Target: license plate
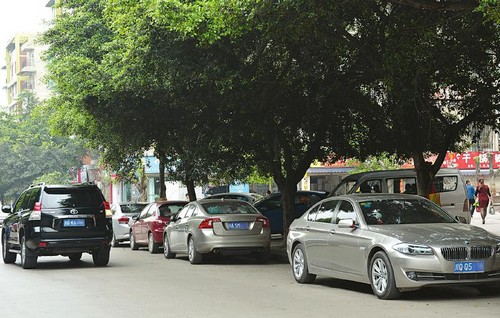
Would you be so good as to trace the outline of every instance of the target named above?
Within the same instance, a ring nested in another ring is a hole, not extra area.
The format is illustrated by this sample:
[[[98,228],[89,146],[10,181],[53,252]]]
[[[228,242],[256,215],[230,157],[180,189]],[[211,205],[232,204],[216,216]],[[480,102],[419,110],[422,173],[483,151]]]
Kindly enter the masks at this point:
[[[227,228],[230,230],[248,230],[249,228],[249,222],[227,222]]]
[[[480,273],[484,272],[484,261],[462,261],[460,262],[455,262],[454,269],[454,273]]]
[[[64,219],[63,222],[63,226],[66,227],[84,227],[85,225],[85,219]]]

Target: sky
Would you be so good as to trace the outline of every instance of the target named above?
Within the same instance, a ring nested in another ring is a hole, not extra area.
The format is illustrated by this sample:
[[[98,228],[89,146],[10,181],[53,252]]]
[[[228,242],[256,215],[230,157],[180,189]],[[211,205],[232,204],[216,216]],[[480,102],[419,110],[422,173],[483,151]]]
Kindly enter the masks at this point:
[[[5,65],[5,57],[4,59],[5,48],[8,42],[16,33],[29,32],[37,33],[44,29],[43,21],[49,19],[51,15],[51,10],[45,6],[49,0],[0,0],[0,66]],[[0,105],[6,104],[5,92],[2,88],[5,82],[5,75],[3,71],[0,74]]]

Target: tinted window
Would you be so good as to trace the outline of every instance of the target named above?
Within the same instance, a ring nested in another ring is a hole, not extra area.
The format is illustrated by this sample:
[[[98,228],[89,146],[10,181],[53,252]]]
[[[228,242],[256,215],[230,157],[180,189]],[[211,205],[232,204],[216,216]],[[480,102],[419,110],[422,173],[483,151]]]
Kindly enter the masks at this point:
[[[389,178],[386,180],[387,190],[388,188],[388,193],[398,193],[413,194],[417,194],[416,179],[417,178]]]
[[[368,180],[363,182],[356,191],[356,192],[367,193],[381,193],[382,191],[382,181],[379,179],[376,179],[372,180]]]
[[[27,196],[28,196],[27,192],[23,192],[25,193],[22,193],[15,205],[13,211],[16,212],[21,211],[23,208],[23,204],[24,206],[27,205],[22,203],[26,200],[27,200]]]
[[[100,192],[96,190],[92,189],[52,188],[45,188],[44,191],[45,193],[42,200],[43,207],[48,208],[61,208],[84,207],[100,207],[104,200]]]
[[[209,202],[201,204],[207,213],[212,215],[215,214],[256,214],[258,213],[253,207],[248,204],[242,202],[241,204],[238,202]]]
[[[456,223],[452,216],[428,200],[419,199],[411,200],[389,199],[383,200],[373,200],[361,202],[360,204],[363,216],[367,224],[371,225],[394,224],[407,224],[430,223]]]

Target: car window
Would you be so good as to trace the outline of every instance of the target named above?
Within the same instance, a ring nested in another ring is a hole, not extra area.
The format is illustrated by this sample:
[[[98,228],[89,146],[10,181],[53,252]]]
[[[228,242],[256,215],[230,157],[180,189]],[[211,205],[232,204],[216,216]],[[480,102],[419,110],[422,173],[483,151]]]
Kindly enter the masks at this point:
[[[275,195],[273,196],[265,199],[258,202],[255,206],[260,210],[264,211],[269,210],[276,209],[281,207],[281,195]]]
[[[145,217],[147,218],[153,216],[151,215],[155,215],[155,213],[158,209],[158,208],[157,204],[153,203],[148,210]]]
[[[433,182],[433,187],[436,193],[437,192],[443,192],[454,191],[457,189],[458,183],[458,177],[456,176],[436,176]]]
[[[354,192],[354,186],[356,185],[357,181],[358,180],[342,180],[337,186],[334,190],[331,195],[334,196],[343,195],[348,194]]]
[[[148,211],[152,208],[150,207],[154,204],[149,204],[151,205],[146,206],[141,212],[139,216],[140,219],[143,219],[147,217]]]
[[[229,202],[207,202],[202,204],[203,208],[207,213],[211,215],[218,214],[258,214],[258,212],[250,205],[246,203],[242,202]]]
[[[41,190],[40,188],[33,188],[29,190],[28,189],[26,198],[23,204],[23,209],[27,209],[32,210],[34,207],[35,203],[39,201],[40,194]]]
[[[186,205],[184,204],[164,204],[159,207],[161,217],[162,216],[169,216],[178,212]]]
[[[46,208],[62,208],[85,207],[100,207],[104,200],[100,192],[94,189],[76,188],[44,188],[44,194],[42,200],[42,205]]]
[[[334,214],[335,209],[338,203],[338,200],[330,200],[322,203],[316,216],[315,222],[329,223],[332,223],[332,221]]]
[[[320,205],[315,206],[312,210],[310,210],[306,217],[306,220],[312,222],[314,222],[316,218],[316,215],[320,207]]]
[[[344,219],[351,219],[356,221],[357,220],[352,203],[346,200],[341,200],[340,203],[336,216],[335,223],[340,223],[338,222]]]
[[[196,209],[196,206],[195,205],[191,205],[187,210],[185,216],[187,218],[193,216],[194,213]]]
[[[373,179],[371,180],[367,180],[361,183],[359,187],[356,191],[356,192],[367,193],[381,193],[382,191],[382,180],[380,179]]]
[[[23,192],[18,199],[15,204],[14,207],[13,211],[16,212],[18,212],[22,210],[23,209],[24,201],[27,200],[27,191],[25,192]]]
[[[138,213],[146,206],[143,204],[122,204],[120,206],[122,213],[129,214]]]
[[[417,194],[416,182],[416,178],[412,177],[408,178],[389,178],[386,180],[386,184],[388,191],[388,193],[398,193],[413,194]]]

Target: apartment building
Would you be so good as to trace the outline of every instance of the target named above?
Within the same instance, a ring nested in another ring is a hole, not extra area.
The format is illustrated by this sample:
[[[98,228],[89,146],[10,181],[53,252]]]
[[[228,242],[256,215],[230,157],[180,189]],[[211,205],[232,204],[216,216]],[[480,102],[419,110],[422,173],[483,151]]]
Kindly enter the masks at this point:
[[[1,67],[5,75],[5,82],[2,87],[6,92],[6,96],[7,100],[0,103],[4,107],[3,111],[9,113],[16,113],[21,111],[23,106],[20,98],[23,92],[28,92],[33,93],[40,101],[48,98],[50,92],[47,86],[43,81],[45,73],[45,65],[41,58],[44,48],[35,42],[35,34],[24,33],[20,33],[15,35],[10,39],[5,47],[5,64]]]

